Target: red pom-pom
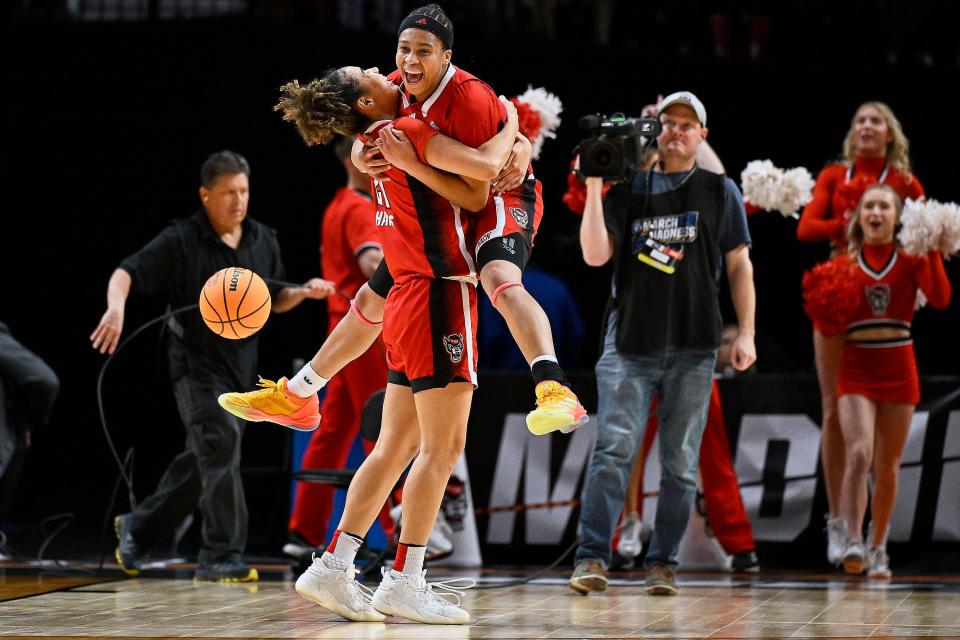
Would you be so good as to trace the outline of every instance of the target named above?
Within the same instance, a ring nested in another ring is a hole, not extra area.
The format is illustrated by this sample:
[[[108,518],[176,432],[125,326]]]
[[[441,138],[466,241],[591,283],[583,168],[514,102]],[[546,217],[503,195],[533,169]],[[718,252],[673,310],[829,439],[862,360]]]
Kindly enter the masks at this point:
[[[577,178],[574,172],[570,171],[567,176],[567,190],[562,197],[563,203],[575,214],[582,216],[585,207],[586,197],[586,191],[584,182]]]
[[[812,270],[804,273],[802,281],[803,307],[806,314],[826,337],[835,335],[843,331],[859,305],[861,293],[857,287],[855,277],[856,267],[847,255],[841,255],[815,266]]]
[[[510,99],[517,108],[518,114],[518,126],[519,130],[526,138],[532,142],[539,136],[542,125],[541,118],[538,111],[535,110],[526,103],[520,101],[515,97]]]
[[[571,168],[567,175],[567,191],[562,195],[562,200],[569,210],[579,216],[582,216],[585,208],[586,200],[586,191],[585,182],[579,178],[573,168],[576,163],[576,157],[571,163]],[[601,197],[605,197],[607,193],[613,185],[605,182],[602,187]]]

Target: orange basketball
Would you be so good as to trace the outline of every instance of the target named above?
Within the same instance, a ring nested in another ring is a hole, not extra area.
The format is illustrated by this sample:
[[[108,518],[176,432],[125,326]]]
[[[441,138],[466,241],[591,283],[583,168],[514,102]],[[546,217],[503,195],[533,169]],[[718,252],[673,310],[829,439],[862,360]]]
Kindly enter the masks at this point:
[[[250,270],[238,267],[228,267],[217,272],[207,280],[201,292],[199,303],[201,315],[207,326],[218,335],[230,339],[242,339],[254,334],[266,323],[271,310],[271,297],[266,284],[257,274]]]

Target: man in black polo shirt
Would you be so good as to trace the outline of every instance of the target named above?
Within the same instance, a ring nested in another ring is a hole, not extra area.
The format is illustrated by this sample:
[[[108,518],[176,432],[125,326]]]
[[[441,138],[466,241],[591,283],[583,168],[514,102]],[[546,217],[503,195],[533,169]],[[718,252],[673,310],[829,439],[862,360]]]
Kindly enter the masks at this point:
[[[661,161],[657,171],[638,172],[601,199],[602,179],[586,179],[586,203],[580,234],[583,256],[588,265],[600,266],[614,259],[613,287],[607,313],[603,353],[596,366],[598,390],[598,435],[583,493],[580,521],[582,533],[570,586],[581,593],[606,589],[611,539],[623,502],[627,482],[645,427],[653,394],[658,394],[661,477],[654,530],[645,560],[647,592],[653,595],[676,595],[677,589],[674,573],[680,540],[685,530],[696,493],[698,455],[707,414],[717,349],[721,341],[721,319],[718,301],[718,278],[724,264],[738,321],[738,334],[730,348],[734,368],[744,370],[755,361],[754,332],[755,296],[749,252],[750,241],[741,194],[730,179],[695,166],[697,149],[707,136],[705,106],[690,92],[679,92],[666,97],[658,107],[663,130],[657,139]]]
[[[171,317],[165,328],[165,347],[177,405],[187,433],[186,450],[171,461],[155,492],[129,513],[118,516],[114,521],[119,542],[115,556],[126,573],[136,575],[140,569],[140,553],[199,507],[203,518],[203,546],[198,558],[197,579],[230,582],[258,580],[257,572],[242,561],[247,535],[247,511],[239,468],[241,445],[241,422],[219,409],[218,394],[253,383],[256,363],[258,334],[241,340],[227,340],[216,335],[205,326],[198,311]],[[173,309],[196,303],[206,280],[216,271],[231,266],[246,268],[269,280],[283,280],[284,272],[275,231],[247,217],[250,166],[241,155],[226,150],[211,155],[202,165],[200,193],[203,209],[191,217],[178,219],[136,253],[124,260],[111,276],[107,292],[107,310],[91,336],[93,347],[103,353],[113,353],[122,333],[125,302],[130,293],[165,293]],[[334,291],[331,283],[315,277],[300,287],[283,287],[270,283],[273,312],[286,312],[307,298],[322,299]]]

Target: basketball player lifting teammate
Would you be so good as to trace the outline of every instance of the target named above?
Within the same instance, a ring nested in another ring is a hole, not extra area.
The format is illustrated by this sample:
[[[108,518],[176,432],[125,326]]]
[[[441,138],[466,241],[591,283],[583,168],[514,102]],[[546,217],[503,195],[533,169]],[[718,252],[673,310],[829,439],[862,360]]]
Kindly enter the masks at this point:
[[[459,207],[480,210],[486,205],[491,179],[506,160],[517,134],[517,115],[514,106],[502,98],[508,118],[501,131],[475,150],[444,136],[420,120],[399,117],[400,88],[372,69],[346,68],[331,71],[302,88],[296,81],[284,86],[279,108],[309,144],[330,142],[335,134],[361,135],[365,140],[399,139],[394,130],[402,131],[421,157],[443,169],[479,179],[444,173],[415,160],[408,165],[408,173],[392,168],[374,183],[383,256],[393,264],[394,282],[387,295],[383,324],[389,374],[380,437],[351,483],[343,516],[325,551],[297,581],[297,592],[352,621],[381,621],[387,613],[426,623],[465,624],[470,614],[432,591],[442,583],[427,584],[422,566],[425,547],[450,474],[463,449],[472,394],[476,381],[476,277],[472,256],[465,246],[473,221]],[[393,485],[413,460],[404,491],[404,525],[393,570],[386,572],[377,593],[371,594],[355,580],[354,560],[357,550]],[[495,101],[480,115],[492,131],[498,126],[501,109]]]
[[[515,149],[510,164],[493,179],[494,194],[479,215],[469,251],[474,253],[481,281],[493,304],[504,316],[531,369],[536,384],[537,408],[527,416],[528,428],[538,436],[556,430],[568,432],[587,422],[586,412],[568,386],[555,354],[548,318],[520,282],[542,212],[540,185],[529,169],[530,144],[525,140]],[[495,94],[486,84],[450,63],[454,27],[438,5],[429,5],[413,11],[400,25],[396,59],[398,70],[389,77],[401,86],[401,115],[411,115],[466,145],[476,146],[493,136],[499,123],[483,116],[484,109],[498,108]],[[244,394],[230,394],[220,402],[228,410],[252,420],[267,420],[297,428],[314,428],[320,419],[316,392],[347,363],[362,354],[379,334],[385,299],[393,278],[384,260],[368,286],[362,287],[351,306],[354,313],[344,318],[312,360],[289,381],[265,382],[266,389]],[[404,141],[388,133],[377,144],[357,142],[353,155],[359,168],[376,177],[391,168],[390,160],[401,162]]]

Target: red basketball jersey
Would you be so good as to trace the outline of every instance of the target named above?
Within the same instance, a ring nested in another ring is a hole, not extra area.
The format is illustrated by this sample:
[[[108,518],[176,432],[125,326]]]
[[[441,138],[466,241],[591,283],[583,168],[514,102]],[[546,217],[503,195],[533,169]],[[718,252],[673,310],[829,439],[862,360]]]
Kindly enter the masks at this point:
[[[397,169],[391,169],[385,176],[388,180],[372,179],[376,210],[375,223],[380,232],[380,239],[391,274],[398,283],[414,277],[444,278],[477,283],[476,272],[468,242],[472,237],[469,219],[448,201],[434,193],[419,181]],[[422,160],[426,144],[438,132],[418,120],[407,118],[400,118],[394,121],[375,122],[360,138],[366,141],[375,141],[380,130],[390,124],[407,135]]]
[[[494,136],[502,127],[506,119],[506,112],[491,87],[471,74],[451,64],[435,91],[425,100],[417,102],[405,91],[401,92],[401,113],[421,121],[443,134],[471,147],[478,147]],[[482,238],[475,238],[470,247],[477,247],[492,236],[503,235],[506,212],[516,215],[524,214],[528,208],[535,218],[531,230],[538,226],[543,212],[542,202],[532,172],[532,167],[528,166],[526,178],[521,188],[503,197],[490,197],[485,208],[473,216],[478,222],[478,235],[483,234]],[[387,77],[394,82],[400,84],[402,79],[397,71]],[[519,198],[520,202],[504,202],[510,198]],[[532,232],[528,232],[528,243],[532,244]],[[532,226],[524,223],[523,227]]]
[[[413,117],[424,122],[434,129],[469,146],[476,148],[494,136],[498,132],[506,118],[506,112],[491,87],[471,74],[451,64],[435,91],[423,101],[417,102],[405,91],[401,92],[401,114]]]
[[[321,226],[321,269],[325,278],[334,282],[337,289],[352,298],[367,279],[358,266],[357,257],[365,250],[381,247],[374,221],[375,208],[371,197],[348,187],[340,187],[324,211]],[[333,328],[349,310],[349,301],[341,295],[331,295],[327,300],[329,326]]]

